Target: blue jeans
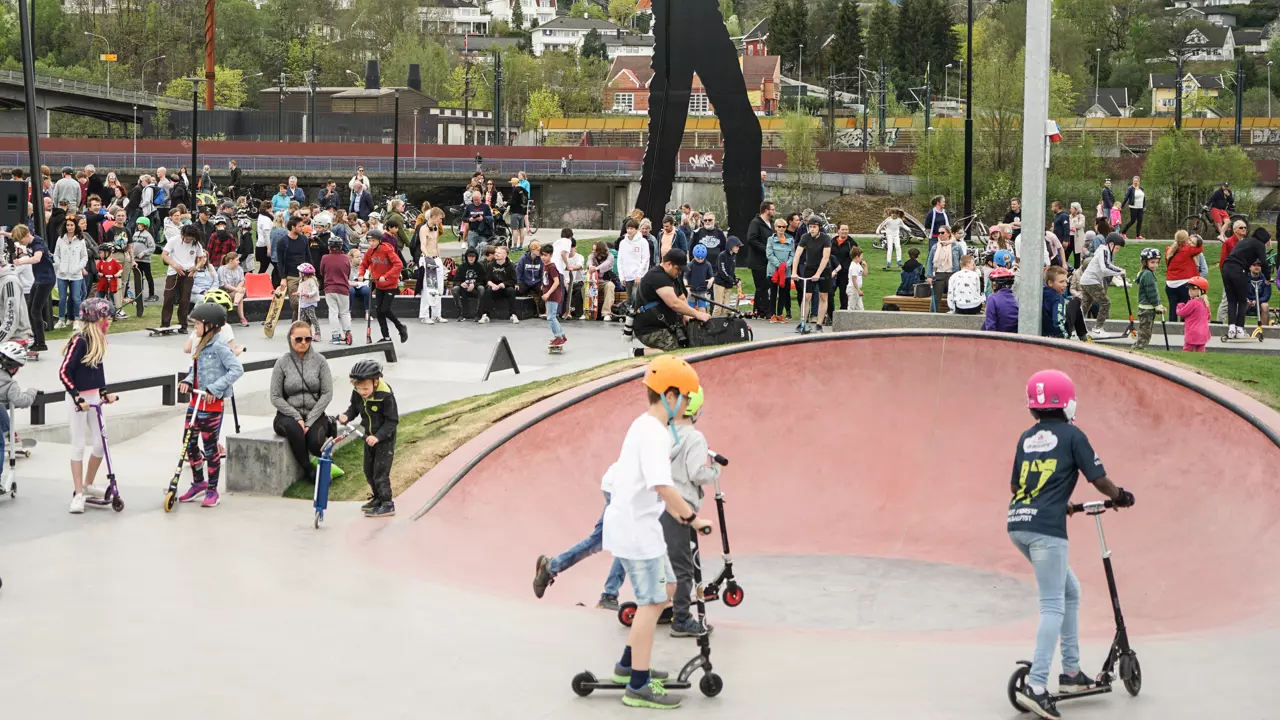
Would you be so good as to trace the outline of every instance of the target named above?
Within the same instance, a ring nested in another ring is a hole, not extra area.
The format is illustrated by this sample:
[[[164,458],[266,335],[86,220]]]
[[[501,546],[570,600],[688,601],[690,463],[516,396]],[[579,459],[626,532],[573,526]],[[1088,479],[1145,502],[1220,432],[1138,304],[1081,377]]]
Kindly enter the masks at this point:
[[[552,301],[546,301],[546,309],[547,317],[550,329],[554,338],[562,337],[564,334],[560,325],[558,316],[559,312],[560,303]]]
[[[1040,619],[1029,682],[1033,686],[1048,687],[1049,670],[1054,650],[1060,635],[1063,672],[1069,675],[1079,671],[1078,612],[1080,597],[1080,586],[1068,563],[1068,540],[1026,531],[1010,531],[1010,538],[1019,551],[1032,563],[1039,591]]]
[[[84,279],[69,280],[58,278],[57,283],[59,298],[59,317],[68,321],[77,319],[79,305],[84,299],[84,289],[85,283]]]
[[[548,568],[553,577],[590,556],[602,551],[603,523],[603,510],[590,536],[551,560]],[[602,593],[616,598],[625,579],[625,572],[620,562],[615,558],[613,562]],[[606,508],[610,500],[610,493],[604,492]]]
[[[372,286],[368,284],[362,287],[350,287],[349,292],[349,304],[351,308],[355,308],[355,299],[358,297],[362,298],[363,306],[367,314],[370,310],[371,306],[371,290]]]
[[[469,231],[466,237],[466,250],[476,250],[480,259],[484,258],[485,252],[489,243],[489,238],[473,231]]]

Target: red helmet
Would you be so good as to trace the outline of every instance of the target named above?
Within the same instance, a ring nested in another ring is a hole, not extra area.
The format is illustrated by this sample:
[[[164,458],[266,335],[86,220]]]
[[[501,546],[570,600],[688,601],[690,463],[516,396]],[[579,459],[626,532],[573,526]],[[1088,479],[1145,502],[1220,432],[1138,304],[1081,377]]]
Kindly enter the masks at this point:
[[[1013,271],[1006,267],[1002,267],[996,266],[990,273],[990,278],[994,279],[1010,277],[1014,276]]]
[[[1200,289],[1201,292],[1207,294],[1209,290],[1209,284],[1206,278],[1197,276],[1189,280],[1189,283]]]

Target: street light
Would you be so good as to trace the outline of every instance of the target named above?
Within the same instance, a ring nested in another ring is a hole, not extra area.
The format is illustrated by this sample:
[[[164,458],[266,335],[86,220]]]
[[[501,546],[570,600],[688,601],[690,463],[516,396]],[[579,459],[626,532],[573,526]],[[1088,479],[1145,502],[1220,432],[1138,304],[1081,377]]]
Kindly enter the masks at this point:
[[[797,78],[797,113],[799,113],[801,109],[801,94],[803,90],[803,56],[804,44],[799,44],[799,58]]]
[[[1268,97],[1268,118],[1271,119],[1271,67],[1274,61],[1267,61],[1267,75]]]
[[[145,76],[145,70],[147,65],[153,62],[160,60],[165,59],[166,55],[162,55],[146,61],[142,64],[141,73],[141,85],[144,92],[146,87]]]
[[[944,80],[944,100],[947,100],[949,97],[949,72],[953,65],[954,64],[949,63],[945,65]]]
[[[137,104],[132,105],[133,111],[133,155],[134,167],[137,167]]]
[[[1098,57],[1096,65],[1095,86],[1095,104],[1100,104],[1098,97],[1100,86],[1101,49],[1097,47],[1096,52]]]
[[[102,39],[107,46],[107,55],[112,55],[108,39],[104,36],[86,31],[84,31],[84,35]],[[111,84],[110,73],[111,75],[111,62],[107,62],[107,88],[108,94],[110,94]]]
[[[354,72],[346,68],[345,72],[353,77],[358,81],[362,80],[361,76]]]

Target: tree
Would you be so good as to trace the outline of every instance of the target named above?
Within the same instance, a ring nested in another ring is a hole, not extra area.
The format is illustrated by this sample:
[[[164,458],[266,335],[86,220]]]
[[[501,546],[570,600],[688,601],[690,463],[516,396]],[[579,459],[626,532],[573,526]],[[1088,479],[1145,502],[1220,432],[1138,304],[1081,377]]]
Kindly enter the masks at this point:
[[[772,198],[779,206],[800,207],[811,204],[812,199],[809,187],[818,168],[816,148],[820,141],[818,123],[817,119],[807,114],[792,112],[784,112],[782,116],[782,127],[781,136],[783,149],[786,155],[786,168],[793,181],[780,183],[775,187],[776,197]]]
[[[743,33],[736,11],[734,0],[719,0],[718,8],[722,18],[730,37],[737,37],[742,35]]]
[[[242,70],[232,69],[216,66],[215,71],[216,76],[214,93],[216,104],[231,107],[242,107],[247,96]],[[181,78],[172,80],[165,86],[164,95],[185,100],[192,99],[192,83]],[[200,92],[201,103],[203,103],[204,93],[202,85]]]
[[[638,13],[635,19],[635,26],[637,31],[641,34],[649,34],[651,28],[652,16],[650,13]]]
[[[472,110],[492,110],[492,93],[487,89],[492,87],[492,65],[480,65],[467,63],[456,65],[445,84],[448,100],[440,104],[446,107],[459,108],[468,107]],[[470,103],[466,102],[468,68],[470,79]]]
[[[602,20],[606,19],[605,11],[598,5],[580,0],[574,0],[567,13],[568,17],[583,18],[583,17]]]
[[[637,13],[638,4],[636,0],[609,0],[608,7],[608,16],[611,21],[620,26],[625,26],[629,25],[632,19]]]
[[[564,113],[557,95],[548,90],[540,88],[534,90],[529,96],[529,100],[523,116],[524,128],[528,130],[536,128],[541,118],[551,118],[562,117]]]
[[[517,30],[523,30],[524,20],[525,20],[522,7],[522,3],[520,0],[516,0],[512,5],[512,15],[511,26]]]
[[[597,58],[601,60],[607,60],[607,48],[601,35],[596,29],[592,28],[584,37],[580,52],[583,58]]]
[[[770,19],[769,45],[771,53],[780,57],[783,71],[796,74],[799,69],[801,46],[805,43],[807,35],[807,13],[801,0],[798,12],[796,4],[787,0],[775,0]]]
[[[958,41],[955,35],[949,5],[943,0],[903,0],[898,20],[896,53],[897,61],[894,65],[897,75],[896,79],[906,87],[916,87],[924,85],[926,72],[939,72],[957,57]]]
[[[841,0],[836,16],[835,25],[835,39],[826,53],[834,74],[855,76],[858,70],[858,58],[864,51],[860,13],[856,0]]]
[[[420,68],[423,93],[440,101],[448,97],[447,83],[452,73],[453,59],[446,49],[429,37],[407,32],[398,33],[379,56],[380,70],[384,77],[392,79],[389,84],[399,85],[402,77],[407,79],[409,64],[417,64]]]
[[[895,60],[895,39],[897,35],[897,18],[890,0],[877,0],[869,18],[865,54],[867,58],[866,65],[875,68],[881,60],[885,61],[887,67],[892,67]]]

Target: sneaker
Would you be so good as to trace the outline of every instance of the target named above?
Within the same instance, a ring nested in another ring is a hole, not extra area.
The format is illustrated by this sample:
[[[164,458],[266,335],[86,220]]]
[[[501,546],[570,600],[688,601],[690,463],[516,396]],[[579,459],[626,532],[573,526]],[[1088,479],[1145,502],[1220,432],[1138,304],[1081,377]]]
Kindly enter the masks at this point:
[[[541,599],[543,596],[547,587],[554,583],[554,576],[549,569],[550,558],[544,555],[540,555],[537,560],[535,568],[535,577],[533,583],[533,590],[537,598]]]
[[[365,512],[365,517],[378,518],[389,518],[395,516],[395,509],[393,501],[385,501],[380,503],[377,507],[371,509]]]
[[[218,506],[220,502],[220,496],[216,489],[208,489],[200,506],[201,508],[212,508]]]
[[[74,494],[70,504],[69,512],[73,514],[80,514],[85,512],[86,499],[83,493],[77,493],[79,494]]]
[[[344,344],[344,339],[336,334],[331,336],[330,343],[333,344]]]
[[[672,624],[674,617],[674,610],[670,607],[663,609],[657,621],[657,624]]]
[[[602,594],[596,606],[597,609],[613,611],[616,612],[619,608],[619,604],[616,596],[606,594]]]
[[[518,324],[520,321],[518,317],[514,314],[511,314],[509,318],[510,323],[514,324]]]
[[[615,668],[611,679],[614,683],[625,684],[631,680],[632,669],[619,664],[615,664]],[[650,671],[650,680],[660,683],[665,683],[670,677],[669,672],[652,669]]]
[[[820,333],[823,331],[823,327],[820,323],[815,325],[815,327],[814,331]]]
[[[117,319],[127,319],[127,314],[122,310],[116,312],[115,317]]]
[[[87,497],[101,500],[105,498],[109,484],[100,485],[90,484],[84,487],[84,493]]]
[[[479,318],[477,322],[480,324],[486,324],[490,322],[490,318],[486,313]]]
[[[55,322],[53,329],[58,330],[64,329],[66,326],[64,320],[60,319]]]
[[[676,709],[680,707],[681,696],[670,694],[661,683],[651,680],[649,684],[639,690],[634,690],[628,686],[624,691],[622,698],[622,703],[630,707],[658,709]]]
[[[400,341],[403,343],[407,342],[409,336],[407,328],[403,326],[399,328],[399,333]]]
[[[1141,242],[1141,241],[1145,241],[1145,239],[1142,235],[1138,235],[1137,240]]]
[[[146,298],[147,302],[155,303],[159,302],[160,298],[153,294]]]
[[[709,627],[704,627],[702,623],[690,616],[682,619],[673,621],[671,627],[670,636],[679,638],[684,637],[699,637],[709,633]]]
[[[179,502],[184,503],[194,501],[202,493],[206,492],[209,488],[207,482],[202,481],[198,482],[194,482],[190,488],[186,493],[179,497]]]
[[[1059,693],[1064,695],[1092,689],[1097,686],[1097,682],[1082,672],[1078,671],[1073,675],[1064,674],[1060,674],[1059,679]]]
[[[1054,700],[1047,691],[1036,694],[1028,683],[1021,691],[1015,695],[1015,701],[1021,707],[1046,720],[1060,720],[1061,716],[1057,710]]]
[[[438,322],[443,324],[449,322],[446,318],[442,317],[441,317],[437,319],[437,323]]]
[[[602,317],[603,322],[612,322],[613,319],[611,314],[606,314]]]

